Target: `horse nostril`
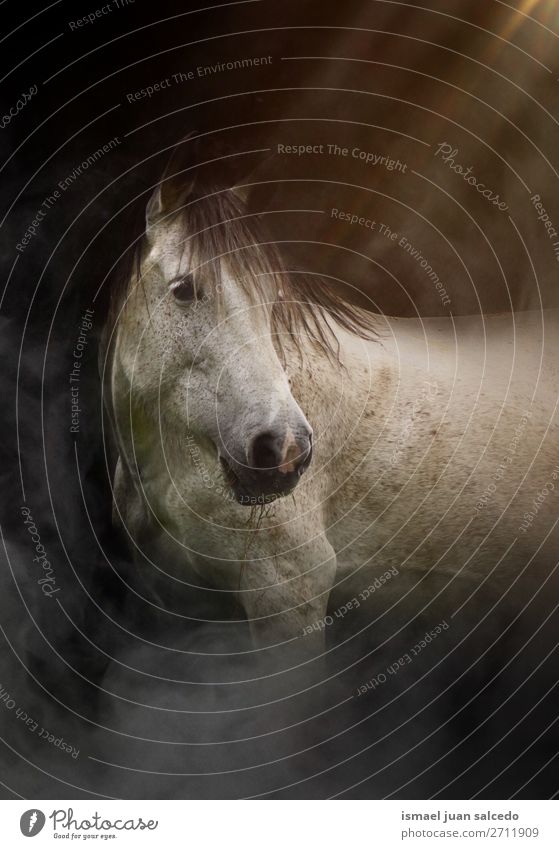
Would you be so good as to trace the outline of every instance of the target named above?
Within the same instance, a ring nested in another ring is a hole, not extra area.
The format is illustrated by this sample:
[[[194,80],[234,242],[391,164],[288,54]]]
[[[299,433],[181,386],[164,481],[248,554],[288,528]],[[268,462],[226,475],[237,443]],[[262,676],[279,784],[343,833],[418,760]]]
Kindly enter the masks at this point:
[[[308,467],[312,459],[312,438],[308,436],[305,440],[306,444],[305,450],[301,453],[300,460],[298,467],[297,472],[300,477]]]
[[[249,448],[248,455],[249,465],[253,468],[261,470],[277,468],[280,464],[282,459],[282,440],[275,434],[268,432],[264,432],[255,437]]]
[[[312,452],[312,446],[310,436],[305,435],[296,437],[289,428],[285,433],[264,432],[256,436],[249,447],[247,458],[250,466],[261,471],[278,471],[283,474],[297,472],[299,476],[303,473],[310,463]]]

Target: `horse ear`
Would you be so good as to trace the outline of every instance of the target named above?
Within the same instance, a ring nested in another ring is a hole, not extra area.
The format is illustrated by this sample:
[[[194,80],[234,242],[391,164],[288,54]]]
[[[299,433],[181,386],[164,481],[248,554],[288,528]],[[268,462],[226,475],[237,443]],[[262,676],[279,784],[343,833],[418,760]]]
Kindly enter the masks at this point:
[[[158,184],[152,193],[146,207],[146,230],[153,226],[162,215],[163,205],[162,199],[161,184]]]
[[[248,206],[251,195],[255,188],[263,182],[261,178],[262,172],[262,167],[270,157],[265,157],[258,162],[256,166],[235,185],[231,186],[231,191],[240,199],[245,206]]]
[[[146,206],[146,230],[155,225],[164,217],[179,209],[184,203],[189,196],[193,194],[195,180],[194,176],[185,183],[181,180],[181,174],[164,179],[155,188]]]
[[[196,137],[197,133],[193,132],[183,138],[174,148],[168,160],[159,184],[155,188],[146,206],[146,229],[152,227],[163,217],[180,208],[185,201],[193,192],[197,174],[188,171],[188,166],[184,164],[186,153],[186,143]]]

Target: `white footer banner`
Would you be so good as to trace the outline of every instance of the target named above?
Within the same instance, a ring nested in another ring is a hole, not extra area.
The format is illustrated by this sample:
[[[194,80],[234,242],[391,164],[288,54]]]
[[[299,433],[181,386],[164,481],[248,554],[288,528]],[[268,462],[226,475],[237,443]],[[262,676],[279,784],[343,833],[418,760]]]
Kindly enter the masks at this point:
[[[197,846],[253,849],[300,849],[307,846],[323,849],[345,849],[354,842],[360,847],[387,849],[397,846],[454,847],[533,847],[537,849],[559,848],[558,802],[552,801],[453,801],[441,802],[407,801],[220,801],[196,800],[82,801],[0,801],[1,846],[10,847],[28,845],[70,845],[159,846],[164,848]]]

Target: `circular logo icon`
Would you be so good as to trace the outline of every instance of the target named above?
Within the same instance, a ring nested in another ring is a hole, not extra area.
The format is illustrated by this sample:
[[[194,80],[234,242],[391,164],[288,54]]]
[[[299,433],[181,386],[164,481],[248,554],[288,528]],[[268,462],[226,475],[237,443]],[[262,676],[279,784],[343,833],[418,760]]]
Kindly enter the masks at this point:
[[[46,818],[43,812],[37,809],[31,809],[22,814],[20,821],[20,830],[24,836],[32,837],[37,835],[43,828],[46,822]]]

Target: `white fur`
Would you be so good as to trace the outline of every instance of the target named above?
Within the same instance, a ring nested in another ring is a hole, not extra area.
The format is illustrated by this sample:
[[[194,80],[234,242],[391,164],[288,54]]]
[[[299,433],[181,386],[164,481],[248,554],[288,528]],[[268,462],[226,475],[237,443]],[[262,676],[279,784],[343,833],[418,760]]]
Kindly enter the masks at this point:
[[[495,565],[515,537],[519,565],[557,514],[557,491],[550,490],[526,534],[519,531],[523,516],[559,461],[556,405],[558,385],[558,315],[553,313],[420,320],[379,318],[379,341],[367,343],[337,328],[343,366],[337,368],[324,355],[305,345],[304,364],[290,348],[286,371],[281,367],[270,332],[269,305],[253,304],[224,268],[223,312],[204,286],[204,269],[199,272],[198,304],[185,307],[174,302],[167,288],[170,281],[189,268],[189,251],[181,248],[177,223],[150,227],[150,252],[143,266],[143,286],[133,289],[121,315],[114,353],[112,387],[121,454],[115,479],[116,511],[139,546],[162,567],[172,562],[187,575],[190,567],[211,584],[238,593],[257,642],[275,642],[301,635],[303,628],[324,617],[332,587],[342,580],[350,598],[388,568],[430,570],[510,581]],[[292,411],[298,403],[314,432],[314,460],[293,494],[259,511],[237,504],[228,491],[217,456],[217,446],[245,440],[282,411]]]

